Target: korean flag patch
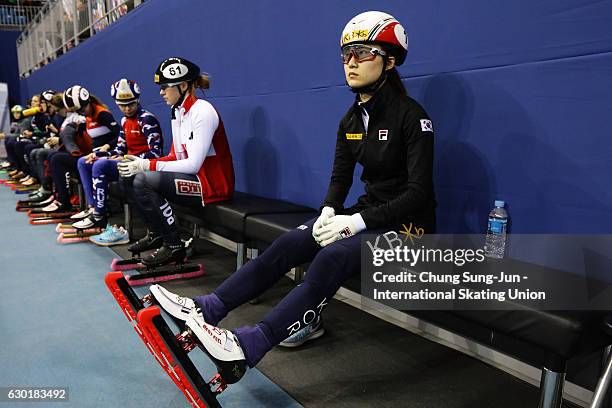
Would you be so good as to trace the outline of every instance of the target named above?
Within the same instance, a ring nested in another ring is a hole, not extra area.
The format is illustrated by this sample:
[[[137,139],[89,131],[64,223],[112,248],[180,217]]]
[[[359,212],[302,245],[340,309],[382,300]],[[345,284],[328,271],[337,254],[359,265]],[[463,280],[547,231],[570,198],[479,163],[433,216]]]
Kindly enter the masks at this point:
[[[433,132],[433,128],[432,121],[428,119],[421,119],[420,122],[422,131],[428,131]]]

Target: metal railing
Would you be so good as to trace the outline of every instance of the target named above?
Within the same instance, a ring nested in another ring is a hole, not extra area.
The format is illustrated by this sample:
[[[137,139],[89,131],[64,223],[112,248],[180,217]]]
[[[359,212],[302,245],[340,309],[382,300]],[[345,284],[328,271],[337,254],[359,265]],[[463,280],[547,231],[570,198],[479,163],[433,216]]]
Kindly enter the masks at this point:
[[[13,5],[0,5],[0,30],[22,30],[39,12],[42,7]]]
[[[143,0],[53,0],[46,4],[25,28],[17,40],[17,48],[20,76],[25,77],[91,37],[142,3]]]

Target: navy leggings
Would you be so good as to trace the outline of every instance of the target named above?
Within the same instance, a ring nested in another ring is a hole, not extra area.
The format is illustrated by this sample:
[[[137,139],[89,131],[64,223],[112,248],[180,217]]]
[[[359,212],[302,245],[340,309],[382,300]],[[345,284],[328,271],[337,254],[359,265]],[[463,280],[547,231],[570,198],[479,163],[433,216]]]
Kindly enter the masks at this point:
[[[52,178],[57,194],[55,198],[64,205],[69,206],[70,204],[70,175],[76,173],[77,173],[77,165],[78,157],[73,156],[67,152],[62,151],[51,153],[48,158]]]
[[[360,272],[361,234],[337,241],[323,248],[318,245],[312,235],[312,227],[316,219],[312,219],[280,237],[256,259],[250,261],[227,279],[210,295],[201,296],[194,299],[202,310],[205,320],[215,326],[231,310],[260,295],[278,281],[292,268],[311,261],[303,283],[291,290],[257,325],[267,341],[258,340],[256,331],[242,328],[234,331],[247,355],[247,361],[251,367],[256,364],[267,351],[291,335],[308,325],[316,319],[343,283],[350,277]],[[388,229],[367,230],[367,234],[380,234],[388,231]]]
[[[106,199],[108,195],[108,186],[109,182],[118,180],[119,176],[117,168],[118,160],[113,160],[105,158],[98,159],[92,163],[86,163],[85,157],[81,157],[78,161],[77,165],[88,206],[94,207],[96,214],[105,215]]]

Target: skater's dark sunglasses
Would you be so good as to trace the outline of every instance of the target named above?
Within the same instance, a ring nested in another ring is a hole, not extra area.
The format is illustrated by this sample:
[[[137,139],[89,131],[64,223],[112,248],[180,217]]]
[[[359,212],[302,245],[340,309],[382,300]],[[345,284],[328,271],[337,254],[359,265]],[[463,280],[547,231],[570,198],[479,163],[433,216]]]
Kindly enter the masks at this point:
[[[343,64],[348,64],[351,58],[354,57],[357,62],[371,61],[375,59],[377,55],[385,56],[386,52],[378,48],[362,44],[354,44],[342,47],[341,52],[341,56]]]

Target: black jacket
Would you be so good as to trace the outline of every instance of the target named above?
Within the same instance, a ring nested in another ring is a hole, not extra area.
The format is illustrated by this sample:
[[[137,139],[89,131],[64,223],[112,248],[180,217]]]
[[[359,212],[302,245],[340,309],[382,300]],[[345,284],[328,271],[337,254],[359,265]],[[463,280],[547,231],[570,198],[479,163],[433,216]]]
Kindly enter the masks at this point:
[[[427,233],[435,233],[435,200],[433,188],[433,128],[426,112],[416,101],[409,97],[397,93],[387,83],[366,103],[360,104],[357,99],[341,121],[338,132],[333,170],[330,184],[323,206],[331,206],[339,213],[349,214],[360,213],[368,229],[391,227],[401,229],[403,224],[424,228]],[[354,169],[357,162],[364,166],[361,178],[365,185],[366,194],[360,197],[356,205],[344,211],[343,205],[352,184]],[[362,117],[363,110],[367,111],[369,118],[367,134]]]

